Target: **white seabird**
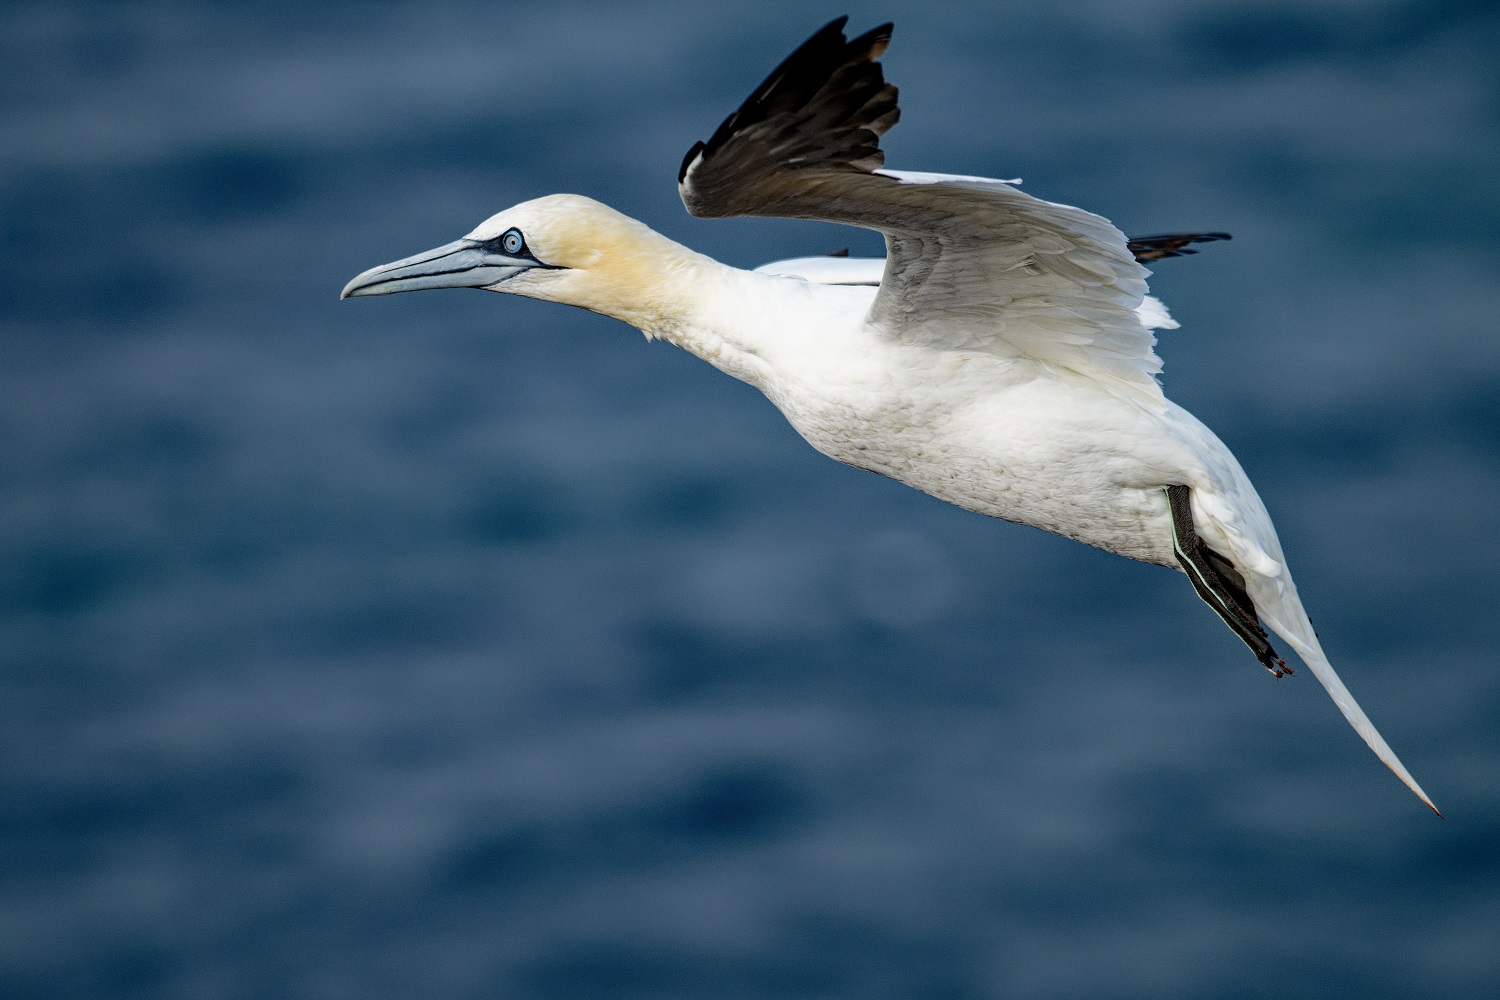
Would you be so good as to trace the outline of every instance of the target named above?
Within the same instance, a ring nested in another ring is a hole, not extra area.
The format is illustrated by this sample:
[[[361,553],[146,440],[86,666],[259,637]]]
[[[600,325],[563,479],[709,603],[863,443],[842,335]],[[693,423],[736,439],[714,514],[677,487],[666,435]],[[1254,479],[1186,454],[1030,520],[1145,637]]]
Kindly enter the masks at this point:
[[[345,287],[343,298],[447,287],[474,287],[574,305],[617,318],[679,346],[762,391],[814,448],[839,461],[886,475],[964,508],[1059,534],[1123,556],[1185,571],[1196,591],[1277,677],[1290,671],[1271,645],[1267,628],[1293,648],[1371,749],[1435,813],[1437,809],[1385,742],[1330,665],[1297,595],[1270,518],[1237,460],[1208,428],[1162,395],[1151,328],[1175,327],[1162,305],[1147,295],[1145,260],[1191,252],[1184,246],[1223,234],[1192,234],[1131,241],[1097,214],[1030,197],[1008,180],[884,170],[879,138],[899,119],[896,88],[885,82],[878,60],[891,40],[889,23],[849,42],[840,17],[803,44],[711,136],[688,152],[679,175],[680,195],[691,214],[706,217],[745,215],[813,219],[860,226],[885,235],[885,261],[811,258],[745,271],[718,263],[589,198],[554,194],[493,215],[460,241],[364,272]]]

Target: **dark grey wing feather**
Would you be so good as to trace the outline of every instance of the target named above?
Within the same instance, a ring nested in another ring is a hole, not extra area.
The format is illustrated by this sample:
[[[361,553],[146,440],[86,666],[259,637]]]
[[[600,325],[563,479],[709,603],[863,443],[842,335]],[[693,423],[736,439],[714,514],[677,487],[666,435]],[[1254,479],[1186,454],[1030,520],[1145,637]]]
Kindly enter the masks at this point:
[[[878,139],[898,121],[897,88],[885,82],[878,59],[889,45],[893,28],[889,22],[849,42],[842,35],[847,18],[839,18],[821,29],[787,58],[713,134],[707,143],[697,143],[684,158],[679,175],[680,192],[690,213],[703,217],[746,215],[796,217],[806,183],[819,175],[869,175],[885,161]]]
[[[1171,234],[1129,238],[1127,245],[1136,261],[1141,262],[1195,254],[1200,251],[1187,248],[1189,244],[1219,241],[1232,239],[1230,234],[1218,232],[1209,233]]]

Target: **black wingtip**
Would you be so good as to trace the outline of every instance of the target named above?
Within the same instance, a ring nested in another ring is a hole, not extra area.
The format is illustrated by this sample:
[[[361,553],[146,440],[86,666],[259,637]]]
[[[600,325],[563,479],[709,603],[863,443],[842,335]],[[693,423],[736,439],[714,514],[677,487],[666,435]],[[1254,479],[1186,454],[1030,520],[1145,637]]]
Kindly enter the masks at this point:
[[[848,45],[843,31],[848,21],[848,15],[843,15],[832,20],[810,36],[768,76],[745,103],[746,107],[766,94],[786,73],[789,68],[809,58],[812,53],[843,49]],[[743,106],[739,111],[729,117],[719,128],[706,144],[702,141],[696,142],[683,158],[679,171],[678,184],[682,184],[695,157],[721,144],[731,126],[746,113]],[[888,35],[892,25],[888,24],[883,26]]]
[[[697,141],[687,153],[682,161],[679,171],[678,180],[679,185],[683,182],[686,176],[690,165],[697,155],[705,149],[705,143],[701,141]]]
[[[894,22],[886,22],[877,26],[855,40],[851,45],[856,46],[877,42],[888,44],[892,37],[894,29]]]
[[[793,51],[750,94],[748,98],[703,142],[695,145],[684,158],[677,178],[684,203],[691,214],[706,217],[746,214],[774,214],[787,208],[776,201],[785,194],[770,179],[798,173],[845,172],[871,173],[884,163],[879,140],[899,120],[898,89],[884,80],[879,58],[888,50],[894,24],[884,23],[849,42],[845,36],[846,16],[827,23]]]
[[[705,156],[711,155],[740,130],[765,119],[770,115],[787,111],[790,106],[803,105],[831,81],[840,68],[860,63],[871,64],[867,79],[879,86],[884,84],[877,60],[888,48],[894,28],[893,21],[883,24],[849,42],[843,33],[849,17],[841,15],[814,33],[775,68],[736,111],[728,117],[701,148]],[[877,136],[894,124],[893,120],[875,132]],[[894,88],[890,88],[890,105],[895,106]]]
[[[1168,234],[1129,238],[1128,246],[1138,262],[1146,262],[1173,257],[1193,255],[1200,251],[1188,248],[1189,244],[1212,242],[1231,239],[1231,234],[1221,232]]]

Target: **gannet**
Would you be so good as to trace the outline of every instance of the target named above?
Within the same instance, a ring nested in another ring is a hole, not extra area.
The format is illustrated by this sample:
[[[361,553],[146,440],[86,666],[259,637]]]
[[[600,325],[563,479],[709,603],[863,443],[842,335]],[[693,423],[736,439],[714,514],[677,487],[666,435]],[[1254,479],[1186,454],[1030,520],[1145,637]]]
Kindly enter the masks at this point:
[[[885,236],[886,259],[805,258],[746,271],[716,262],[585,196],[562,194],[530,200],[494,215],[457,242],[365,271],[344,287],[342,298],[437,288],[476,288],[573,305],[622,320],[760,389],[811,446],[837,461],[882,474],[969,510],[1049,531],[1126,557],[1184,571],[1197,592],[1276,677],[1292,672],[1270,643],[1270,631],[1290,645],[1373,752],[1435,813],[1436,807],[1395,755],[1331,667],[1299,599],[1269,515],[1233,454],[1204,424],[1162,394],[1153,330],[1178,325],[1147,291],[1145,261],[1192,252],[1187,246],[1225,234],[1183,234],[1131,241],[1100,215],[1025,195],[1012,180],[886,170],[879,140],[899,119],[897,92],[878,63],[893,34],[887,23],[849,42],[839,17],[797,49],[681,165],[678,190],[688,211],[697,217],[760,216],[821,220],[872,229]]]

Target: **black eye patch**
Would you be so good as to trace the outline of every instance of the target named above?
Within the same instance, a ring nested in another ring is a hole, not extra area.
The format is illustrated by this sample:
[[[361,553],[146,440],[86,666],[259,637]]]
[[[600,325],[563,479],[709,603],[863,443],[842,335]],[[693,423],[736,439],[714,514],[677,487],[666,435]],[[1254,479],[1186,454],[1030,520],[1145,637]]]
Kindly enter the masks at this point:
[[[477,246],[487,252],[499,254],[515,258],[530,260],[539,264],[541,263],[534,255],[526,244],[524,236],[518,229],[512,228],[497,237],[478,242]]]

